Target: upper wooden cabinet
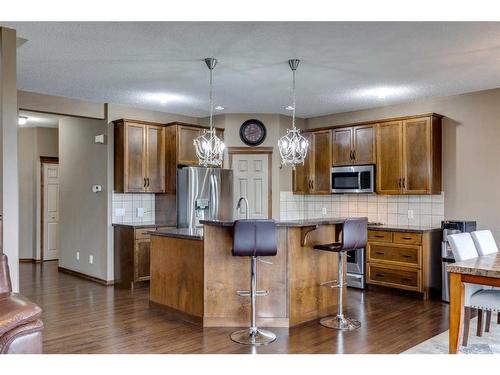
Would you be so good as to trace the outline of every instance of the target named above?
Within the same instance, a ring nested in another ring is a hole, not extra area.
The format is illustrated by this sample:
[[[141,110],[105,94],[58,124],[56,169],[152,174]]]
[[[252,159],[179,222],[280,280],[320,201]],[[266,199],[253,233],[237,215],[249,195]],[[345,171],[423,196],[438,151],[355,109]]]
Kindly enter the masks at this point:
[[[382,123],[377,125],[377,192],[383,194],[438,194],[441,190],[441,117],[432,115]]]
[[[294,193],[305,194],[331,194],[331,179],[330,174],[332,162],[331,155],[331,138],[332,134],[330,130],[324,130],[302,134],[310,141],[309,150],[304,165],[297,166],[293,172],[293,189]]]
[[[201,135],[202,131],[199,127],[194,127],[182,125],[177,126],[177,146],[178,164],[194,165],[198,165],[198,160],[193,142],[197,137]]]
[[[161,193],[165,191],[165,149],[164,142],[163,127],[158,124],[129,120],[119,120],[114,122],[114,191],[122,193],[138,193],[142,192]]]
[[[357,164],[374,164],[376,159],[375,154],[375,130],[373,125],[369,124],[342,128],[336,128],[332,130],[332,164],[336,166],[341,166]]]
[[[178,165],[198,165],[199,163],[193,142],[202,132],[206,127],[197,125],[177,122],[165,124],[164,135],[165,133],[165,158],[166,162],[165,173],[165,193],[176,193],[177,171]],[[218,137],[224,138],[224,129],[216,128]]]

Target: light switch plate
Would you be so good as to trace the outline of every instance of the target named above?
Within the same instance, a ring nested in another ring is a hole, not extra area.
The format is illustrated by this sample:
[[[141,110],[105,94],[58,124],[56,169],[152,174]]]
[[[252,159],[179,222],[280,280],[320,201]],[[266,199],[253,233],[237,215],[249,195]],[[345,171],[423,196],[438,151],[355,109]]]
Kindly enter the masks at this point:
[[[94,261],[93,255],[89,255],[89,264],[93,264],[93,259]]]
[[[144,208],[137,208],[137,217],[143,217],[144,215],[144,210],[145,212]]]
[[[125,209],[123,208],[116,208],[115,211],[115,216],[117,217],[121,217],[125,216]]]

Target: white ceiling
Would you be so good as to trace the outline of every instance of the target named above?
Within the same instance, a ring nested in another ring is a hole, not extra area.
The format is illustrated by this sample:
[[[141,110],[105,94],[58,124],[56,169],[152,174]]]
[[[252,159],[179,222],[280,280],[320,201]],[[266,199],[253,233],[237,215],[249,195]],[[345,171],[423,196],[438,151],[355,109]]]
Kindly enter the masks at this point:
[[[216,57],[220,61],[214,72],[216,104],[224,106],[227,113],[288,113],[282,107],[290,103],[291,72],[287,64],[288,58],[298,58],[302,60],[297,72],[297,114],[303,117],[360,109],[401,102],[423,97],[440,96],[500,87],[500,23],[202,23],[41,23],[4,23],[0,24],[18,29],[18,36],[29,40],[18,50],[18,85],[20,89],[95,101],[119,103],[194,116],[206,116],[208,112],[208,70],[201,60],[205,57]],[[159,103],[164,96],[167,100],[166,104]]]

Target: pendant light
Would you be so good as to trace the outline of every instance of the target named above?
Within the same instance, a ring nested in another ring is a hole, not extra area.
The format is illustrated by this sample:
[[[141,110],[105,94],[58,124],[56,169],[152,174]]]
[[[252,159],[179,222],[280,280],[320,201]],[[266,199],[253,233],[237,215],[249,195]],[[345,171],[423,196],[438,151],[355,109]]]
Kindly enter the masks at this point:
[[[295,81],[296,71],[299,64],[300,60],[296,59],[289,59],[288,63],[292,71],[293,76],[292,97],[293,104],[292,115],[292,128],[287,130],[286,134],[278,140],[278,146],[281,158],[281,166],[291,166],[294,170],[296,165],[304,164],[309,144],[308,140],[300,134],[300,130],[296,128],[295,123],[296,101],[296,85]]]
[[[198,159],[199,159],[199,165],[206,167],[218,167],[222,166],[224,149],[224,144],[217,135],[213,125],[213,71],[218,61],[214,58],[206,58],[204,60],[210,72],[210,90],[209,88],[210,115],[209,130],[204,129],[201,135],[193,141]]]

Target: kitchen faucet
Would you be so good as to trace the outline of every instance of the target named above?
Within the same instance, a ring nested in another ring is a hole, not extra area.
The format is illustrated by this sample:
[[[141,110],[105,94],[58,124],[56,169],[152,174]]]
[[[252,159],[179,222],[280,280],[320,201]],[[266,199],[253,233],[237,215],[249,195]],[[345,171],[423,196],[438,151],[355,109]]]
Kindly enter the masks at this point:
[[[241,211],[241,202],[243,201],[245,202],[246,210],[245,209],[246,216],[247,221],[249,219],[249,215],[248,208],[249,210],[249,205],[248,201],[246,197],[242,196],[243,197],[240,197],[237,204],[236,209]]]

